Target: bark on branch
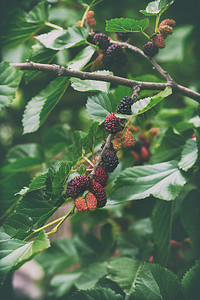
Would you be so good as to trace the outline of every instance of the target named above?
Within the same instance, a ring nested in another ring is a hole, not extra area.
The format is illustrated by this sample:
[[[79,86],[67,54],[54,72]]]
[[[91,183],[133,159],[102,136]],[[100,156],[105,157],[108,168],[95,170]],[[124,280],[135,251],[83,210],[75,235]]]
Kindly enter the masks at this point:
[[[117,84],[127,86],[131,88],[138,86],[144,90],[164,90],[168,86],[172,88],[173,92],[175,92],[195,100],[200,103],[200,94],[174,82],[172,79],[168,79],[167,83],[143,82],[132,80],[117,76],[97,74],[93,73],[73,70],[68,69],[62,66],[57,65],[53,64],[41,64],[28,61],[25,63],[13,63],[10,64],[23,70],[33,70],[38,71],[49,72],[54,73],[59,76],[75,77],[84,80],[88,79],[93,80],[103,81]],[[158,65],[161,69],[163,68]],[[164,70],[162,71],[166,74]]]

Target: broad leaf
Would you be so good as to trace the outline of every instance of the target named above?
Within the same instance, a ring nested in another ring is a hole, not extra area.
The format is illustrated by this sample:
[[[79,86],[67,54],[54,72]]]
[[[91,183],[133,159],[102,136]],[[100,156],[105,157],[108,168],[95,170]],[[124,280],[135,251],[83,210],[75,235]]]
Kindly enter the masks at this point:
[[[147,6],[145,10],[140,10],[140,12],[147,16],[151,16],[161,14],[172,4],[173,4],[175,0],[155,0],[157,1],[150,2]]]
[[[155,264],[149,264],[145,263],[139,272],[138,276],[136,280],[136,285],[134,294],[133,294],[136,300],[154,300],[167,299],[174,300],[180,289],[180,283],[177,277],[174,273],[167,269]]]
[[[183,169],[185,171],[189,170],[195,163],[197,160],[198,156],[198,152],[197,143],[195,140],[191,139],[188,139],[184,147],[183,148],[181,155],[181,159],[179,163],[179,168]]]
[[[23,72],[16,68],[12,66],[10,66],[8,62],[1,62],[0,65],[0,110],[4,107],[9,106],[12,101],[15,97],[16,92],[19,84],[20,83]]]
[[[29,60],[34,62],[39,63],[49,64],[53,59],[57,52],[57,51],[50,49],[48,49],[39,44],[37,44],[33,46],[30,53]],[[25,76],[26,82],[28,82],[33,79],[41,73],[40,71],[33,71],[27,70],[29,71],[25,71]]]
[[[31,99],[27,105],[24,113],[23,120],[24,134],[34,132],[44,123],[51,111],[59,101],[68,86],[69,80],[68,82],[68,78],[63,77],[59,77],[54,80],[43,90],[36,96]]]
[[[181,154],[182,149],[185,143],[185,140],[183,136],[175,132],[173,128],[169,127],[165,133],[161,141],[159,146],[152,157],[151,162],[154,163],[162,162],[167,161],[172,159],[176,159],[178,161],[180,160]]]
[[[8,18],[7,22],[3,31],[3,35],[2,37],[3,43],[5,46],[14,47],[24,42],[37,32],[44,24],[45,23],[30,23],[26,20],[24,11],[20,9],[21,10],[14,11]]]
[[[162,91],[158,94],[148,98],[142,99],[134,103],[131,108],[132,110],[133,115],[138,115],[143,113],[147,111],[156,105],[161,101],[167,97],[172,94],[172,90],[170,87],[166,87],[164,91]]]
[[[52,278],[50,282],[50,289],[49,294],[53,297],[59,297],[59,298],[67,294],[74,284],[74,281],[80,276],[80,272],[71,272],[73,273],[61,274],[57,275]]]
[[[192,241],[197,248],[200,249],[200,237],[198,233],[198,228],[200,228],[200,202],[199,200],[200,196],[198,192],[199,191],[194,190],[187,194],[187,197],[183,200],[182,204],[180,212],[181,212],[181,220],[185,230],[191,238]]]
[[[81,270],[81,274],[74,282],[75,286],[80,290],[86,290],[94,287],[98,280],[106,275],[106,265],[105,261],[104,263],[100,262],[102,263],[96,263],[92,264],[88,267]]]
[[[63,185],[70,171],[71,167],[71,165],[69,163],[65,162],[61,162],[60,168],[59,169],[55,175],[54,179],[53,180],[52,186],[53,190],[53,194],[57,197],[61,197],[61,195],[64,189],[64,187]]]
[[[109,93],[100,93],[96,95],[89,97],[87,103],[86,108],[87,106],[87,111],[89,115],[94,121],[98,121],[101,125],[104,121],[106,116],[108,116],[111,112],[115,112],[117,108],[116,100],[115,99],[113,95]]]
[[[46,187],[46,181],[48,173],[47,172],[45,173],[40,175],[34,178],[29,185],[28,190],[29,192],[42,189]]]
[[[0,205],[0,215],[2,216],[5,212],[10,213],[19,199],[21,195],[16,195],[16,193],[29,184],[30,180],[30,176],[28,173],[24,172],[20,172],[20,173],[9,174],[9,175],[1,180],[0,185],[0,200],[1,198]]]
[[[95,51],[95,48],[90,46],[83,48],[76,56],[73,60],[69,62],[68,67],[69,69],[76,70],[81,70],[89,61],[93,55]]]
[[[79,261],[79,256],[72,239],[60,239],[53,241],[50,248],[46,251],[45,252],[40,254],[36,259],[36,260],[42,267],[48,275],[57,273],[63,271],[73,265]]]
[[[46,34],[42,34],[36,37],[37,40],[47,48],[49,48],[55,50],[61,50],[65,48],[66,49],[80,45],[85,43],[88,35],[88,31],[85,28],[77,26],[73,26],[66,31],[64,30],[54,30]]]
[[[96,289],[92,289],[85,291],[80,291],[76,292],[71,296],[71,300],[94,300],[92,299],[99,300],[122,300],[125,298],[121,295],[116,293],[110,289],[106,288],[94,288]]]
[[[26,262],[30,260],[36,255],[42,251],[48,248],[50,245],[49,241],[45,233],[42,231],[39,233],[35,240],[28,243],[15,239],[11,239],[9,235],[8,235],[3,231],[1,229],[0,234],[0,280],[2,284],[6,278],[7,275],[12,271],[16,270]]]
[[[119,285],[126,294],[130,293],[132,287],[134,287],[135,282],[138,272],[141,267],[141,263],[137,261],[127,257],[119,257],[121,258],[117,258],[110,261],[107,267],[107,278],[119,284]]]
[[[26,14],[26,18],[27,22],[34,23],[39,23],[44,24],[48,19],[48,3],[44,1],[39,2],[30,12]]]
[[[115,18],[117,19],[106,20],[106,31],[113,32],[139,32],[145,30],[149,25],[149,19],[147,18],[140,20],[125,18]]]
[[[33,168],[38,165],[42,164],[44,161],[44,154],[42,148],[37,144],[24,144],[22,145],[18,145],[12,148],[11,149],[7,154],[5,163],[2,169],[3,172],[16,172],[25,170]]]
[[[155,244],[156,244],[156,250],[154,256],[154,262],[161,264],[163,266],[167,266],[170,256],[170,245],[172,226],[172,203],[162,201],[158,201],[154,208],[152,215],[153,236]]]
[[[156,56],[156,60],[160,62],[166,62],[166,63],[171,61],[176,62],[184,62],[185,57],[186,53],[186,47],[188,42],[188,38],[190,37],[192,32],[194,28],[194,26],[190,25],[184,25],[186,26],[181,26],[174,29],[174,31],[172,35],[168,37],[166,45],[166,47],[160,51],[158,55]]]
[[[168,201],[173,200],[176,198],[187,180],[185,176],[178,168],[178,163],[175,161],[170,161],[168,162],[151,165],[140,166],[128,168],[121,172],[115,183],[115,190],[112,195],[112,199],[118,201],[143,199],[151,195],[157,198]]]
[[[101,131],[99,127],[99,123],[98,122],[94,122],[90,127],[88,135],[82,134],[81,139],[81,147],[87,152],[91,151],[93,152],[95,144],[95,143],[98,139],[102,137],[101,135]],[[80,145],[78,144],[80,144],[76,137],[75,137],[77,141],[76,144],[79,145],[78,147],[80,150]]]
[[[75,90],[82,92],[90,91],[92,92],[99,91],[103,92],[108,93],[110,85],[110,82],[91,80],[83,80],[74,77],[70,79],[71,83],[71,85],[74,89]],[[94,74],[107,75],[112,75],[112,73],[108,71],[95,71]]]
[[[183,278],[181,282],[183,293],[186,297],[186,299],[190,300],[191,299],[196,299],[200,293],[200,287],[199,283],[200,273],[200,261],[199,259],[191,269],[187,271]]]

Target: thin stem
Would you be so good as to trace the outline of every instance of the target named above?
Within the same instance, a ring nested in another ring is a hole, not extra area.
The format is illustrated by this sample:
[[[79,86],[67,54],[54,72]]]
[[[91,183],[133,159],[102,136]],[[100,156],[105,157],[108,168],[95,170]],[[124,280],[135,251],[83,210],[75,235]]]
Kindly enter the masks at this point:
[[[159,32],[158,31],[158,27],[161,14],[160,14],[156,16],[155,30],[155,33]]]
[[[142,30],[141,29],[141,33],[150,40],[150,36]]]
[[[88,6],[82,18],[81,23],[81,27],[83,27],[86,16],[90,8],[90,6]]]
[[[52,234],[56,233],[61,224],[72,214],[74,213],[75,205],[73,205],[73,206],[67,214],[68,215],[63,216],[60,221],[51,231],[47,233],[47,237],[48,236]]]
[[[49,22],[45,22],[45,25],[51,27],[55,29],[62,30],[63,30],[63,28],[59,26]]]
[[[97,46],[87,41],[85,43],[88,45],[93,46],[91,47],[97,48]]]
[[[91,165],[92,165],[93,168],[94,166],[94,165],[88,158],[83,155],[82,154],[83,159]]]

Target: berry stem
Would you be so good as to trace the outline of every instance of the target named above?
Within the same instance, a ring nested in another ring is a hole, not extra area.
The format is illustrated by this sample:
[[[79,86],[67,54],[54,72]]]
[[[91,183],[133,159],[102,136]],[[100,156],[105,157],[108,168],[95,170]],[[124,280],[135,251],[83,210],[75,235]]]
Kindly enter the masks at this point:
[[[158,31],[158,28],[159,22],[161,15],[161,13],[157,15],[156,18],[155,29],[155,33],[159,32]]]
[[[82,154],[83,159],[87,162],[94,167],[94,165],[88,158],[83,155]]]
[[[81,27],[85,26],[84,25],[84,24],[86,17],[87,14],[90,9],[91,6],[89,5],[86,10],[82,18],[81,23]]]
[[[91,46],[95,48],[97,48],[97,45],[95,45],[87,41],[86,40],[86,44]]]
[[[47,233],[47,237],[48,236],[52,234],[56,233],[61,224],[72,214],[74,213],[75,205],[73,205],[73,206],[67,214],[59,219],[60,221],[51,231]]]
[[[59,26],[49,22],[45,22],[45,25],[55,29],[62,30],[63,30],[63,28]]]
[[[142,30],[141,29],[141,33],[150,40],[151,40],[150,36]]]

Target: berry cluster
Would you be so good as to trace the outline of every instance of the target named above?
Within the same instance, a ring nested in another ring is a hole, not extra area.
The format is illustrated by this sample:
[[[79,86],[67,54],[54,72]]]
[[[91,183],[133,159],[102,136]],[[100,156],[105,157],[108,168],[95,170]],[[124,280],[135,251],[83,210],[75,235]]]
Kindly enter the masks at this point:
[[[176,23],[174,20],[170,19],[165,19],[167,20],[162,21],[159,26],[158,29],[158,33],[154,34],[151,36],[152,42],[150,42],[146,43],[143,47],[143,50],[144,54],[150,57],[151,57],[155,56],[158,52],[159,49],[165,48],[166,44],[165,43],[165,39],[170,35],[173,33],[173,27],[174,27]]]
[[[128,148],[134,145],[135,144],[135,140],[134,136],[130,130],[126,130],[125,132],[118,132],[115,136],[113,142],[114,149],[117,151],[121,149],[122,147],[124,148]]]
[[[86,17],[86,23],[89,27],[94,28],[96,25],[96,21],[94,17],[94,11],[88,11]]]
[[[88,210],[92,211],[96,209],[97,205],[97,200],[95,196],[90,192],[88,192],[85,197],[85,198],[81,196],[75,199],[74,203],[77,209],[81,212],[87,210]]]

